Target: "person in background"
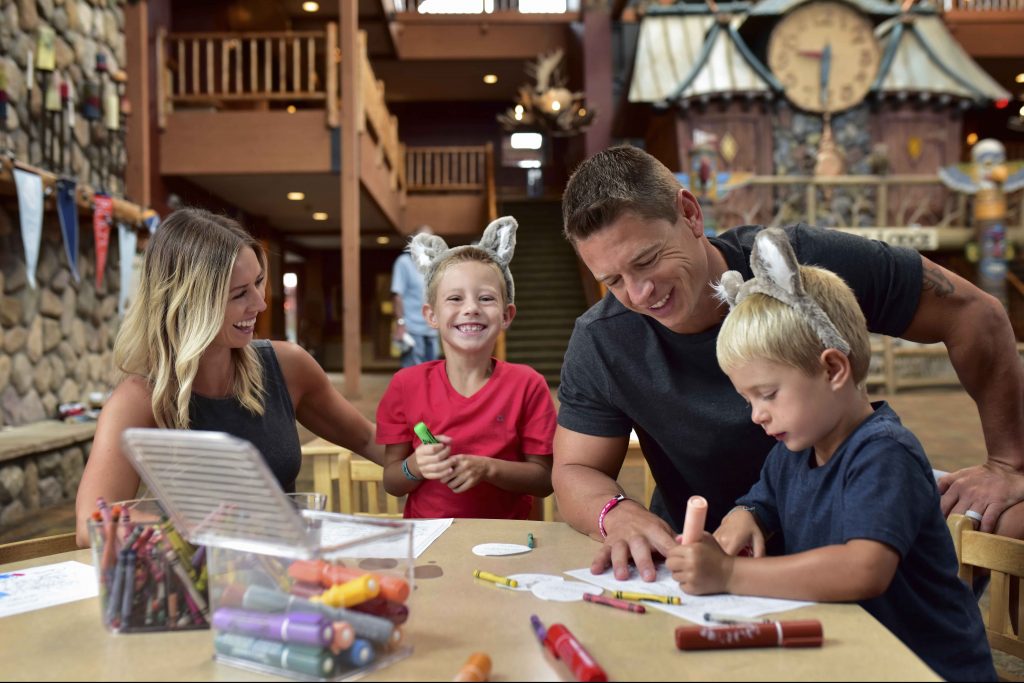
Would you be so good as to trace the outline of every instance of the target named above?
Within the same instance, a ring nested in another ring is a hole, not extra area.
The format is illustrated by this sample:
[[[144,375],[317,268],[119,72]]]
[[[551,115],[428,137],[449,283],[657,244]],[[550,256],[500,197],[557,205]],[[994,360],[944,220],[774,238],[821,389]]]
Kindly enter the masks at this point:
[[[515,318],[514,286],[509,264],[514,251],[517,223],[509,216],[492,221],[478,244],[449,249],[441,237],[417,234],[409,245],[415,263],[424,273],[427,286],[426,320],[440,332],[446,358],[397,371],[379,404],[377,441],[386,445],[384,487],[394,496],[408,495],[404,513],[408,518],[468,517],[473,518],[526,519],[532,510],[533,496],[544,497],[551,493],[551,452],[556,417],[552,399],[545,379],[529,366],[504,362],[493,357],[496,340]],[[418,422],[424,422],[440,443],[423,443],[413,431]]]
[[[395,261],[392,273],[391,289],[395,322],[392,341],[401,349],[400,363],[403,368],[438,359],[437,332],[426,321],[423,314],[424,294],[425,285],[423,276],[413,263],[408,252],[403,251]],[[421,225],[413,235],[433,235],[430,226]]]
[[[114,347],[114,363],[122,376],[100,414],[92,446],[76,497],[77,541],[83,547],[89,544],[87,524],[100,496],[109,502],[134,498],[141,480],[121,449],[122,431],[132,427],[223,431],[255,444],[284,490],[293,492],[302,461],[296,420],[317,435],[382,464],[384,450],[375,443],[375,427],[336,391],[324,371],[304,349],[289,342],[253,339],[256,317],[266,309],[265,294],[268,261],[260,244],[234,220],[199,209],[182,208],[169,215],[147,245],[138,293],[120,328]]]
[[[754,277],[745,282],[736,270],[723,274],[718,291],[731,308],[717,337],[717,361],[749,408],[751,421],[777,442],[767,456],[758,482],[740,498],[713,535],[705,532],[701,541],[677,545],[667,552],[666,564],[687,594],[727,593],[816,601],[856,601],[946,680],[996,680],[992,657],[978,605],[969,587],[958,578],[958,560],[941,509],[934,475],[921,445],[886,402],[870,403],[864,387],[871,355],[868,329],[855,295],[842,279],[825,269],[799,265],[784,231],[772,227],[757,234],[750,261]],[[765,538],[780,535],[785,554],[765,557]],[[753,548],[753,557],[737,557],[744,548]]]

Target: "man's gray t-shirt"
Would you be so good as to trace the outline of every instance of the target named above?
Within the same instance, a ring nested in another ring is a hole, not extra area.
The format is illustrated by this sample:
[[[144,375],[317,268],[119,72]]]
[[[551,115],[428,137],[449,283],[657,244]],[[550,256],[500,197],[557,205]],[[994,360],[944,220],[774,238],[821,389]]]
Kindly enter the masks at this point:
[[[559,425],[577,433],[608,437],[626,436],[634,428],[658,487],[651,508],[679,532],[687,499],[692,495],[703,495],[709,502],[707,528],[715,529],[724,515],[757,480],[766,456],[775,442],[750,420],[750,409],[718,366],[715,347],[720,325],[698,334],[677,334],[650,317],[626,309],[609,293],[576,321],[561,371]],[[897,337],[906,330],[916,311],[922,287],[922,260],[916,252],[830,230],[800,225],[785,228],[800,264],[821,266],[840,275],[855,292],[871,330]],[[745,280],[752,277],[749,260],[754,238],[762,226],[743,226],[709,239],[722,253],[729,269],[740,271]]]

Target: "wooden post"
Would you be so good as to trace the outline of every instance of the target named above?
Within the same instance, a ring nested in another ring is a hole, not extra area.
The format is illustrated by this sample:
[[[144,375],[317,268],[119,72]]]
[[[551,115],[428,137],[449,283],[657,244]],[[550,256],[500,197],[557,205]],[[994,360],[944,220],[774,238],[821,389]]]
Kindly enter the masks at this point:
[[[327,124],[329,128],[337,128],[339,124],[338,102],[338,64],[336,57],[338,50],[338,43],[337,24],[329,22],[327,26],[326,39],[326,63],[325,67],[326,79],[326,98]]]
[[[162,81],[164,64],[163,45],[163,28],[157,35],[157,71],[153,75],[150,68],[148,4],[146,0],[124,5],[127,60],[126,67],[128,75],[126,94],[131,107],[131,115],[126,135],[127,152],[126,185],[126,194],[144,207],[151,205],[148,177],[151,162],[150,137],[151,115],[149,103],[150,99],[150,79],[155,75],[157,86],[157,103],[161,128],[163,127],[163,91],[158,84]]]
[[[806,205],[807,223],[812,226],[816,226],[816,211],[817,197],[816,193],[817,189],[816,179],[812,177],[808,182],[806,193]]]
[[[897,390],[897,373],[894,348],[892,338],[888,336],[883,336],[883,359],[885,383],[887,394],[894,395]]]
[[[885,178],[881,178],[878,185],[877,196],[876,223],[876,227],[890,226],[887,218],[888,210],[888,182]]]
[[[169,96],[168,82],[166,76],[167,69],[166,56],[166,40],[167,32],[164,27],[159,27],[157,34],[157,55],[158,65],[157,88],[158,86],[157,99],[158,125],[160,130],[166,129],[167,115],[167,99]]]
[[[358,0],[338,0],[342,50],[341,77],[342,108],[341,141],[341,186],[340,223],[342,254],[341,263],[344,376],[344,394],[352,399],[359,395],[361,372],[360,270],[359,151],[361,140],[362,99],[360,78],[362,67],[361,59],[363,52],[359,47],[358,14]]]

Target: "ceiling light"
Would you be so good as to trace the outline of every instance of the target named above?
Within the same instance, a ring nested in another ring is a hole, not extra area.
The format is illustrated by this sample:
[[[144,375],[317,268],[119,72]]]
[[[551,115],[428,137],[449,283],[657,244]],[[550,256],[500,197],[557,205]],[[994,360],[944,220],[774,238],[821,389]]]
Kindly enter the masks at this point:
[[[523,149],[536,150],[541,148],[543,139],[540,133],[532,132],[526,132],[522,133],[512,133],[510,141],[512,149]]]
[[[493,74],[487,74],[483,76],[483,82],[486,84],[493,84],[497,83],[498,79],[497,75]]]
[[[376,240],[377,244],[382,245],[386,245],[390,244],[390,237],[386,236],[387,235],[377,236]]]
[[[305,196],[303,192],[288,192],[286,196],[288,200],[295,201],[299,201],[304,200]]]
[[[293,272],[288,272],[283,275],[283,286],[286,288],[293,288],[297,286],[297,280],[298,282],[297,274]]]
[[[307,12],[313,13],[319,11],[319,3],[312,1],[307,1],[302,3],[302,9]]]
[[[288,105],[286,109],[287,113],[292,114],[296,113],[296,107],[293,105]]]
[[[1015,77],[1015,82],[1018,83],[1024,83],[1024,72],[1020,73],[1018,73]]]
[[[521,160],[517,162],[517,166],[521,168],[528,168],[526,169],[535,168],[540,168],[542,163],[538,160]]]
[[[314,212],[312,216],[313,220],[318,221],[326,221],[328,218],[328,214],[325,212]]]
[[[968,145],[974,145],[978,140],[978,134],[973,132],[967,135],[966,141]]]

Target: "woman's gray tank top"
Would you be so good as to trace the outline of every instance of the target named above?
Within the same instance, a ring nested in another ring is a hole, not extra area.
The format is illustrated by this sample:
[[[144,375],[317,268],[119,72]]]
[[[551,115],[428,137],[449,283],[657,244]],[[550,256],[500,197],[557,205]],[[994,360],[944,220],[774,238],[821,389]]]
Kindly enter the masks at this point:
[[[249,441],[257,448],[285,491],[293,492],[301,464],[301,450],[292,403],[283,374],[270,341],[253,339],[252,343],[262,363],[265,389],[265,410],[262,416],[251,413],[234,398],[209,398],[193,393],[190,402],[191,430],[221,431]]]

